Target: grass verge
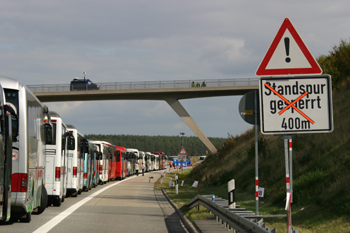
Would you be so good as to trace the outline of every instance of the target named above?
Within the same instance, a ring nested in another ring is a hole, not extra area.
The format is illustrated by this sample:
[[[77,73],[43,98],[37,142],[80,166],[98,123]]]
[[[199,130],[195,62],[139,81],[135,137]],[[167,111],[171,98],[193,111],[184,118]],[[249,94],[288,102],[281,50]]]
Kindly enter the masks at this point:
[[[161,180],[160,178],[155,182],[154,189],[164,189],[168,195],[194,225],[195,224],[193,220],[200,219],[205,219],[213,216],[207,212],[206,209],[201,206],[199,212],[193,209],[189,209],[185,204],[195,197],[198,194],[214,194],[228,200],[227,193],[227,185],[213,185],[199,184],[199,189],[192,187],[193,181],[190,177],[191,168],[177,171],[173,169]],[[333,212],[326,211],[325,213],[320,206],[307,206],[292,205],[292,215],[293,227],[299,231],[299,233],[323,233],[330,232],[339,233],[350,232],[350,218],[337,215],[336,210]],[[286,214],[284,207],[285,203],[266,203],[262,197],[259,203],[259,215],[269,215]],[[254,194],[236,192],[236,201],[241,207],[254,212],[256,211],[256,204]],[[287,232],[287,218],[264,218],[267,227],[276,228],[276,232]],[[178,194],[175,193],[175,188],[169,186],[169,182],[174,180],[174,175],[179,174],[179,185]],[[182,181],[184,181],[184,185],[181,186]],[[181,178],[182,174],[185,178]]]

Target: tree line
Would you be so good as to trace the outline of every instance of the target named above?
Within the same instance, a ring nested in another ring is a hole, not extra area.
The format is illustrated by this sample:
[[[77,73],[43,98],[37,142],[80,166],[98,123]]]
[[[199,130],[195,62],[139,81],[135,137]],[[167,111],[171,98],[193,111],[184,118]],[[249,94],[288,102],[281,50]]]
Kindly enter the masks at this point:
[[[84,136],[90,140],[95,140],[106,141],[114,145],[118,146],[122,146],[126,148],[134,148],[146,152],[161,151],[165,153],[170,156],[176,156],[180,152],[182,144],[182,137],[178,136],[165,136],[157,135],[159,136],[133,135],[118,135],[88,134]],[[191,136],[189,137],[183,137],[183,145],[186,151],[189,156],[199,156],[207,154],[207,149],[197,136]],[[216,148],[220,148],[224,144],[227,139],[225,138],[217,138],[209,137],[209,139]]]
[[[348,82],[350,71],[350,44],[348,40],[341,39],[339,45],[334,45],[332,49],[328,55],[322,55],[316,59],[317,61],[322,68],[324,74],[330,74],[332,78],[333,89],[337,89],[346,82]]]

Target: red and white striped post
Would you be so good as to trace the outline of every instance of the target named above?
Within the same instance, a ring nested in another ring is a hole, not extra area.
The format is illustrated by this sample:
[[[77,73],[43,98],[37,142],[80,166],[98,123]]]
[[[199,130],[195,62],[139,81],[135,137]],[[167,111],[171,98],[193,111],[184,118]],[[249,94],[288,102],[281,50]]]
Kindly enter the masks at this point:
[[[285,156],[286,176],[286,187],[287,191],[286,200],[286,207],[288,218],[288,233],[293,233],[292,222],[291,206],[292,200],[292,188],[291,184],[292,176],[292,138],[289,134],[289,136],[285,135],[284,137],[285,151]]]
[[[256,203],[260,202],[259,201],[259,180],[257,175],[255,179],[255,184],[256,198]],[[257,206],[257,216],[259,214],[258,209],[258,203]]]
[[[259,215],[259,190],[258,167],[258,91],[255,91],[254,93],[255,111],[255,174],[256,192],[256,215]]]
[[[289,171],[290,175],[290,191],[291,199],[291,203],[293,203],[293,177],[292,173],[293,175],[292,158],[292,136],[290,136],[289,141],[289,163],[290,167]]]

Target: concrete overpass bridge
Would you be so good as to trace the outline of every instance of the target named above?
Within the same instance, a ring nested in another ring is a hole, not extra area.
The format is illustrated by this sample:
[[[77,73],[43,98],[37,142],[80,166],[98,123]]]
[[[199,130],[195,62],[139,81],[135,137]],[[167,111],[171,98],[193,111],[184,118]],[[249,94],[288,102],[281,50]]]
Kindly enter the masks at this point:
[[[123,100],[165,100],[170,106],[207,147],[212,153],[216,153],[216,149],[178,100],[183,99],[239,95],[243,95],[249,91],[258,89],[259,78],[248,78],[244,79],[227,79],[205,80],[206,87],[192,87],[192,80],[164,81],[138,82],[125,82],[103,83],[98,83],[100,90],[76,91],[70,91],[70,84],[54,84],[32,85],[26,85],[37,97],[42,102],[56,102],[79,101]],[[202,84],[204,80],[194,80],[195,84]]]

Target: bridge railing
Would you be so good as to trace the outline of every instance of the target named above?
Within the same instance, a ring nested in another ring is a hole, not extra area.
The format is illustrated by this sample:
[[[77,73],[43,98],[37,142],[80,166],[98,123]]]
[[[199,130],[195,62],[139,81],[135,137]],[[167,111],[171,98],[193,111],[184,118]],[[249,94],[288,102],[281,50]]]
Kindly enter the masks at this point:
[[[97,83],[101,90],[117,90],[140,89],[148,89],[171,88],[191,88],[193,84],[199,86],[200,84],[201,88],[204,81],[206,87],[212,87],[235,86],[245,86],[258,85],[259,78],[242,78],[240,79],[222,79],[200,80],[186,80],[164,81],[155,81],[133,82],[117,82],[101,83]],[[39,84],[37,85],[26,85],[32,92],[57,92],[70,91],[70,84]]]

